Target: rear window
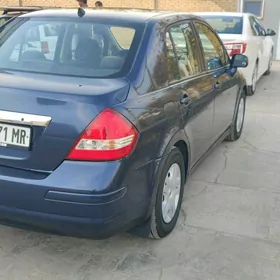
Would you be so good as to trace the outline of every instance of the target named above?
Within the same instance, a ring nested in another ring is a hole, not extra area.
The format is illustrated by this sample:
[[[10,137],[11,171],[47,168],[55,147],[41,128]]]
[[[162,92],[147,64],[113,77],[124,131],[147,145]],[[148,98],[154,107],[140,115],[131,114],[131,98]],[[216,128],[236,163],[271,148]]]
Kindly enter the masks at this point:
[[[203,16],[204,19],[215,29],[218,34],[242,34],[243,26],[243,17],[231,16]]]
[[[42,19],[36,18],[17,18],[10,24],[6,25],[5,29],[0,32],[0,69],[10,71],[17,71],[70,76],[108,78],[124,76],[130,69],[140,44],[144,28],[143,24],[127,24],[117,20],[101,20],[67,19],[63,20],[55,18]]]
[[[135,30],[130,28],[116,27],[111,27],[111,31],[117,42],[121,48],[124,48],[129,49],[133,40],[133,38],[135,34]]]

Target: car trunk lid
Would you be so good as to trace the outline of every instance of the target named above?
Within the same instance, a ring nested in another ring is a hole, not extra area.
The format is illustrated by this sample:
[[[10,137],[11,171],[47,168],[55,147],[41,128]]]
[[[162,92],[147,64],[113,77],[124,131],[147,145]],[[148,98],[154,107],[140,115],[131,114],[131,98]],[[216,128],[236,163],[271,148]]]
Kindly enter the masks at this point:
[[[45,171],[52,171],[64,160],[79,136],[87,126],[104,108],[113,106],[118,103],[125,101],[129,88],[128,82],[124,79],[93,79],[45,75],[37,74],[31,74],[0,72],[0,94],[1,98],[0,111],[0,165],[21,169]]]

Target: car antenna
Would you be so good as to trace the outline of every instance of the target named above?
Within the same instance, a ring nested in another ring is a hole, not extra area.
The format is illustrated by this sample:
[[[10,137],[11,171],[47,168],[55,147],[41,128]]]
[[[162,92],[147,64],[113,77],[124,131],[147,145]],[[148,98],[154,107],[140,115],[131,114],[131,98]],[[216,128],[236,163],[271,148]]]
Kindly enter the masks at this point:
[[[80,18],[84,16],[85,14],[85,10],[83,8],[79,7],[78,9],[78,13],[77,13]]]

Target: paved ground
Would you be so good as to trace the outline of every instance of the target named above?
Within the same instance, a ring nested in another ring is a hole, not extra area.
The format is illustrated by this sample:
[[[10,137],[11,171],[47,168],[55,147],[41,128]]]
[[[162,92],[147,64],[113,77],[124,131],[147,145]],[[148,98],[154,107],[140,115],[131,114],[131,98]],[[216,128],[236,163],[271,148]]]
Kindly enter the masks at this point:
[[[125,234],[105,241],[93,241],[53,236],[17,230],[0,226],[0,280],[48,279],[55,280],[89,279],[94,280],[114,279],[125,280],[181,280],[273,280],[280,279],[280,128],[280,64],[275,64],[272,76],[263,78],[258,85],[259,91],[248,100],[246,121],[242,138],[237,143],[224,143],[214,151],[193,175],[186,190],[183,209],[178,226],[173,234],[163,241],[142,240]]]

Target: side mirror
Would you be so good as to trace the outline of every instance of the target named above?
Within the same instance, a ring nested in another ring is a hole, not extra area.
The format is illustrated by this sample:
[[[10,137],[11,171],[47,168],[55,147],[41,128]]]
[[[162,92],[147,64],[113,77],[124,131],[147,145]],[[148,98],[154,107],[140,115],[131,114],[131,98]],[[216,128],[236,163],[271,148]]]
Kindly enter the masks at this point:
[[[232,56],[231,63],[231,67],[234,68],[246,68],[248,65],[248,57],[244,55],[240,54],[236,54]]]
[[[207,70],[210,70],[217,69],[223,66],[223,64],[221,60],[219,59],[221,58],[216,57],[209,59],[207,62]]]
[[[271,29],[267,29],[266,34],[266,36],[275,36],[276,34],[276,32],[275,31]]]

